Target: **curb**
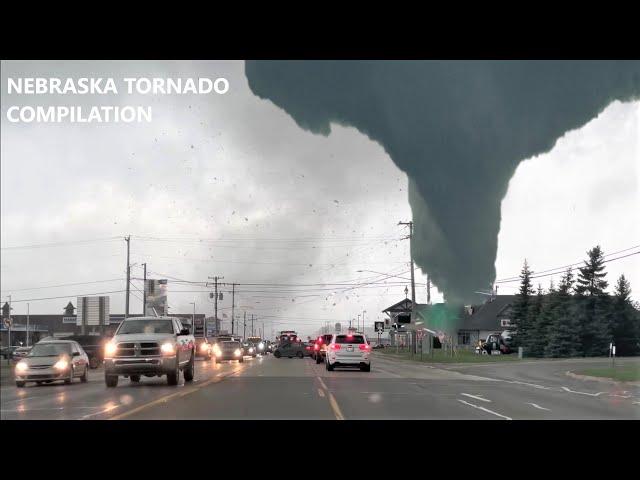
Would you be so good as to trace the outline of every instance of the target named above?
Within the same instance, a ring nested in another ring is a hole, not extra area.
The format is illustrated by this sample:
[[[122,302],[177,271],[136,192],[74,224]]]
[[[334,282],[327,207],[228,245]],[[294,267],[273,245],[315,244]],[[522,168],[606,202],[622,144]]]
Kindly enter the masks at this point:
[[[583,375],[576,374],[568,370],[565,374],[570,377],[575,379],[582,380],[595,381],[603,383],[618,385],[635,386],[640,386],[640,381],[619,381],[604,377],[598,377]]]

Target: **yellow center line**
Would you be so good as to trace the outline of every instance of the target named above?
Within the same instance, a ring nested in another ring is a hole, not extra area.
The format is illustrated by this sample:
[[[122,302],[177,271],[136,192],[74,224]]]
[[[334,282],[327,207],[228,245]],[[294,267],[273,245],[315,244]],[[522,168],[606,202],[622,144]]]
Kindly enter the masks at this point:
[[[344,417],[338,404],[335,398],[329,390],[326,385],[323,381],[321,377],[318,376],[317,379],[327,394],[330,405],[337,420],[344,420]],[[320,397],[324,397],[322,390],[318,390]]]

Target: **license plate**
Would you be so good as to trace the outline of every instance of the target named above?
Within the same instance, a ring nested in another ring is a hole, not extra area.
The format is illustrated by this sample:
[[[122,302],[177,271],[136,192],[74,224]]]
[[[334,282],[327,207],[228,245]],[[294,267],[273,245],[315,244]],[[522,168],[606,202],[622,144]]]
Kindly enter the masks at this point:
[[[353,350],[353,346],[348,346],[347,349],[347,351],[352,352],[353,352],[354,348]]]

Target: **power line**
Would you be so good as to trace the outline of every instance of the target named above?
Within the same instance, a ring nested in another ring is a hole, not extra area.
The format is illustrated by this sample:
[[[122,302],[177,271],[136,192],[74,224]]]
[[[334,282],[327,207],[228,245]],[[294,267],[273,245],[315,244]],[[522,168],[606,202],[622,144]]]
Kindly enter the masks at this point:
[[[16,300],[12,300],[12,302],[23,302],[34,301],[47,300],[64,298],[89,296],[110,294],[119,293],[125,292],[127,290],[115,290],[117,291],[98,292],[92,293],[72,294],[60,296],[53,297],[39,298],[26,299]]]
[[[540,274],[550,272],[557,270],[564,270],[568,268],[583,264],[585,260],[559,267],[549,269],[540,271],[535,271],[531,273]],[[604,258],[614,255],[640,247],[640,245],[636,245],[631,247],[604,255],[603,255]],[[506,277],[498,280],[494,283],[500,283],[509,281],[514,280],[519,280],[521,276],[517,275],[516,276]],[[624,258],[623,256],[619,258]],[[561,273],[560,271],[556,273]]]
[[[43,286],[27,288],[15,289],[6,289],[1,291],[6,292],[13,292],[33,290],[43,289],[50,288],[56,288],[70,286],[85,285],[90,284],[105,283],[119,281],[125,281],[125,278],[117,278],[115,279],[99,280],[95,281],[71,283],[54,285]]]
[[[610,259],[605,260],[601,263],[606,263],[635,255],[640,254],[640,251],[634,252],[626,255]],[[540,278],[556,275],[563,273],[561,270],[557,272],[550,273],[539,275],[533,275],[530,277],[531,279]],[[520,281],[519,277],[512,280],[507,280],[497,281],[494,283],[511,283]],[[578,263],[579,264],[582,262]]]
[[[96,239],[80,240],[71,241],[63,242],[53,242],[51,243],[37,244],[16,246],[2,247],[1,250],[16,250],[23,249],[42,248],[72,245],[87,244],[106,241],[112,241],[121,239],[121,237],[109,237],[105,238]]]

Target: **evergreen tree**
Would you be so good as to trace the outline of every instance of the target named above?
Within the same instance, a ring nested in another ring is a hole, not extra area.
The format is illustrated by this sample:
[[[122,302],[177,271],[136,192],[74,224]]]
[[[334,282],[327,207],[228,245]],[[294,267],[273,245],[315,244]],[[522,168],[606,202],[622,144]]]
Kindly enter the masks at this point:
[[[589,356],[606,355],[608,350],[608,344],[611,339],[610,327],[611,301],[605,291],[609,283],[605,280],[606,273],[604,269],[604,254],[599,245],[587,252],[588,256],[584,266],[580,268],[577,283],[575,289],[577,296],[575,307],[576,316],[580,326],[580,334],[581,352],[583,356]]]
[[[549,303],[549,296],[545,296],[541,285],[539,285],[536,297],[531,301],[528,313],[527,324],[529,328],[528,349],[528,356],[539,357],[544,356],[544,351],[547,340],[547,330],[550,322],[549,313],[547,307]]]
[[[612,301],[612,305],[611,326],[613,341],[616,346],[616,355],[625,356],[637,355],[640,354],[640,314],[631,301],[631,285],[623,274],[619,278],[616,284]]]
[[[529,318],[529,306],[531,297],[534,292],[531,281],[532,272],[529,267],[526,258],[520,276],[521,282],[519,292],[516,296],[512,309],[513,313],[513,318],[516,329],[513,336],[514,347],[523,346],[526,350],[529,345],[529,341],[530,335],[528,322]]]
[[[550,304],[547,309],[549,316],[549,325],[547,331],[546,345],[544,350],[547,357],[571,357],[580,353],[579,336],[579,331],[577,322],[574,315],[573,298],[571,294],[573,289],[574,279],[572,270],[570,267],[562,277],[557,291],[553,292],[550,300]]]
[[[579,274],[575,290],[578,295],[585,296],[595,296],[603,294],[609,283],[603,278],[607,275],[604,271],[604,255],[600,246],[597,246],[587,252],[589,258],[585,261],[585,265],[579,268]]]

